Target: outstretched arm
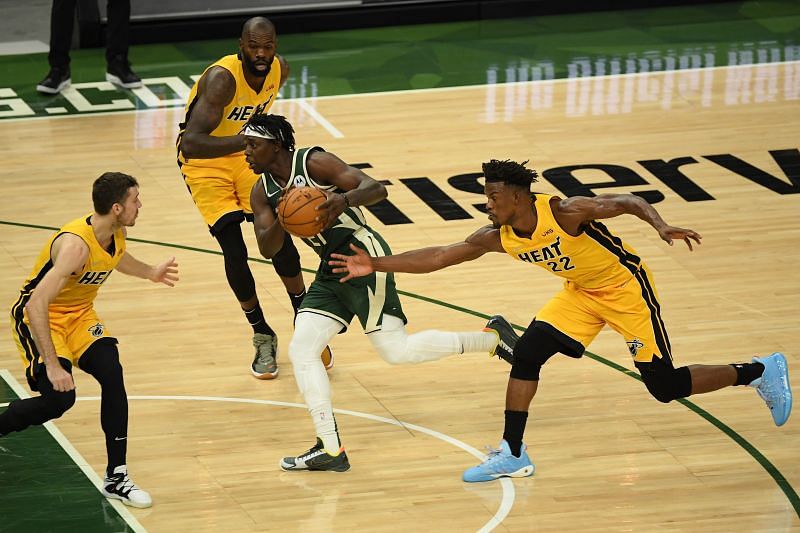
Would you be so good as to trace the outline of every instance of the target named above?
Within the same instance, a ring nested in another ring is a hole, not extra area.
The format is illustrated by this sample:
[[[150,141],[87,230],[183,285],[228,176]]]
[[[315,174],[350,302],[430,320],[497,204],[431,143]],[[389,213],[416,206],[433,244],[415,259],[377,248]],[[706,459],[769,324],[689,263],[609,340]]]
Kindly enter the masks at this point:
[[[178,280],[178,266],[174,256],[157,265],[149,265],[133,257],[130,253],[126,251],[115,269],[125,274],[143,279],[147,279],[155,283],[162,283],[168,286],[173,287]]]
[[[285,238],[285,230],[278,222],[272,207],[268,203],[262,180],[258,179],[251,190],[251,207],[254,217],[254,229],[260,253],[265,259],[270,259],[278,253],[283,245]]]
[[[441,246],[429,247],[410,251],[396,255],[379,257],[371,257],[363,250],[352,244],[350,246],[356,255],[331,254],[330,265],[334,266],[333,272],[348,274],[339,281],[344,282],[355,277],[365,276],[375,271],[388,272],[427,273],[431,272],[464,262],[474,260],[491,251],[503,252],[498,230],[488,226],[478,230],[462,242]]]
[[[577,230],[592,220],[612,218],[624,214],[631,214],[650,224],[669,245],[673,245],[673,239],[683,240],[691,250],[693,250],[692,239],[697,245],[701,243],[702,236],[693,230],[668,225],[651,205],[643,199],[635,195],[629,194],[604,194],[593,198],[585,197],[572,197],[559,201],[555,211],[557,219],[564,229],[573,234],[573,230]]]

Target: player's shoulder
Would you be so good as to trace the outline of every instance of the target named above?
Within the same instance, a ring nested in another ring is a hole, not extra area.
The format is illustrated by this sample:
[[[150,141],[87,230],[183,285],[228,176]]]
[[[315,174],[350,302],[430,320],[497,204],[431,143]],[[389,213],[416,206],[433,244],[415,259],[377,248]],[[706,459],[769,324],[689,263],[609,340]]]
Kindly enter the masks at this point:
[[[563,199],[555,196],[550,199],[550,205],[554,214],[562,214],[567,215],[582,212],[596,203],[598,199],[585,196],[574,196],[563,198]]]
[[[500,229],[495,227],[492,225],[486,225],[473,232],[466,240],[468,242],[479,243],[483,243],[497,239],[499,240],[500,236]]]
[[[319,146],[311,146],[298,149],[297,154],[304,158],[307,166],[311,170],[330,164],[335,161],[341,161],[335,154],[325,151],[325,149]]]
[[[68,231],[65,231],[58,234],[53,241],[51,247],[51,258],[55,261],[61,260],[64,261],[83,261],[89,256],[90,252],[89,245],[85,237],[76,233]]]
[[[225,94],[229,94],[233,95],[237,89],[237,83],[234,75],[227,67],[216,64],[210,67],[203,75],[199,83],[201,92],[208,95]]]

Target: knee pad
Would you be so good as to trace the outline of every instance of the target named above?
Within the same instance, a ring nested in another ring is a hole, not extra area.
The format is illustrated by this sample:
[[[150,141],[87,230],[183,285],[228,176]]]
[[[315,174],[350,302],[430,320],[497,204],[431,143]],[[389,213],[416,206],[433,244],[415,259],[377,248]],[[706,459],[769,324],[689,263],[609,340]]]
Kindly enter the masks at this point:
[[[248,252],[242,234],[240,225],[236,223],[227,223],[215,235],[222,250],[226,274],[229,284],[238,300],[242,302],[250,300],[256,293],[255,282],[247,262]]]
[[[49,421],[60,417],[73,406],[76,400],[76,393],[74,388],[73,390],[65,392],[60,392],[54,391],[43,397],[44,405],[44,411]]]
[[[300,257],[296,247],[287,232],[282,247],[272,259],[273,266],[277,274],[282,277],[296,277],[301,271]]]
[[[671,361],[665,361],[661,358],[655,358],[651,363],[636,363],[645,386],[654,398],[660,402],[667,403],[673,400],[688,397],[691,393],[691,374],[687,366],[676,369],[672,366]]]
[[[381,329],[368,334],[368,338],[378,354],[383,360],[392,365],[407,363],[408,343],[409,338],[402,320],[396,317],[389,315],[384,315],[382,322]]]
[[[529,381],[538,381],[540,377],[540,370],[544,363],[556,353],[560,351],[561,346],[558,340],[541,328],[535,327],[535,320],[526,330],[517,342],[514,348],[514,361],[510,374],[512,378]]]
[[[80,368],[91,375],[104,387],[110,384],[119,386],[123,386],[123,370],[119,358],[119,354],[115,339],[111,338],[103,338],[93,343],[81,357],[78,364]]]
[[[343,327],[341,323],[327,316],[309,312],[300,312],[295,319],[295,330],[288,347],[289,357],[296,371],[304,365],[318,362],[322,365],[320,355],[322,351]]]
[[[247,261],[247,250],[242,233],[240,224],[236,223],[228,223],[221,228],[214,235],[219,244],[226,262],[230,259],[234,261]]]

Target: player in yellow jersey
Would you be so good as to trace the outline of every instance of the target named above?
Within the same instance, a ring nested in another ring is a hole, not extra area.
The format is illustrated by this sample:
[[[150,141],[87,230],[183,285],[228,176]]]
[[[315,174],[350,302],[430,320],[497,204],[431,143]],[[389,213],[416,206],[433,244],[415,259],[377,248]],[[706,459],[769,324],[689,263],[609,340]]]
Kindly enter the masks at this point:
[[[427,273],[477,258],[489,252],[499,252],[540,267],[565,279],[564,288],[539,311],[514,347],[512,368],[506,396],[505,428],[500,448],[489,455],[485,462],[464,472],[464,482],[488,481],[496,478],[529,476],[535,471],[522,440],[531,401],[537,390],[541,365],[558,352],[578,359],[606,323],[621,334],[648,390],[661,403],[734,385],[751,385],[767,403],[776,426],[784,424],[790,415],[792,399],[785,356],[777,353],[742,364],[673,366],[669,340],[660,313],[660,306],[651,273],[635,251],[611,233],[599,220],[630,213],[650,224],[668,244],[683,239],[692,251],[692,242],[699,244],[702,237],[693,230],[669,226],[647,202],[636,196],[607,194],[594,197],[559,198],[530,192],[531,184],[536,181],[537,173],[514,161],[493,160],[483,165],[488,214],[492,225],[481,228],[462,242],[446,246],[436,246],[385,257],[371,257],[353,246],[354,256],[332,254],[335,272],[350,272],[342,281],[377,271]]]
[[[72,368],[76,365],[94,377],[101,385],[101,424],[105,435],[108,464],[102,491],[104,495],[136,507],[149,507],[152,502],[150,495],[136,486],[128,477],[126,463],[128,414],[127,399],[116,339],[110,335],[103,321],[96,315],[93,305],[96,294],[113,270],[170,286],[177,282],[177,265],[173,257],[157,266],[151,266],[136,259],[126,251],[126,227],[134,226],[140,206],[138,182],[130,175],[108,171],[95,180],[92,191],[94,212],[64,225],[45,245],[11,310],[12,333],[22,358],[30,388],[41,396],[12,401],[4,412],[0,413],[0,437],[58,418],[74,404],[76,396]]]
[[[288,63],[276,53],[277,39],[274,25],[267,18],[255,17],[245,22],[239,43],[239,52],[222,58],[207,68],[191,90],[177,140],[178,164],[194,201],[211,232],[218,242],[223,254],[227,280],[253,330],[254,357],[251,367],[252,374],[259,379],[274,379],[277,375],[277,336],[265,319],[257,295],[253,276],[247,262],[248,253],[241,230],[241,221],[251,220],[250,191],[257,178],[244,160],[245,137],[239,132],[250,117],[269,110],[289,75]],[[283,282],[296,312],[305,294],[298,252],[288,235],[280,251],[273,259],[273,266]],[[329,369],[333,363],[331,351],[327,347],[323,353],[324,366]]]

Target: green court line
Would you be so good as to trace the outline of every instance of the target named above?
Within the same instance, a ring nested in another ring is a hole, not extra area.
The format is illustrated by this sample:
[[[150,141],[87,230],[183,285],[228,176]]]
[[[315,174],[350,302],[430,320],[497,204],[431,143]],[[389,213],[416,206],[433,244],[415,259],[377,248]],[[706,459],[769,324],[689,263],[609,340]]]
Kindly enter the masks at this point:
[[[800,519],[800,497],[785,476],[755,447],[733,429],[708,412],[687,399],[678,399],[680,403],[719,429],[747,452],[773,479],[791,504],[796,514]],[[436,299],[405,291],[397,290],[402,295],[436,305],[444,307],[477,317],[486,318],[490,316],[483,313]],[[212,250],[173,243],[127,237],[128,241],[215,255],[222,255],[221,251]],[[585,355],[591,359],[607,366],[641,382],[640,375],[618,364],[599,355],[586,351]],[[0,220],[0,224],[10,226],[57,231],[58,228],[40,225]],[[266,264],[273,264],[267,259],[247,257],[250,262]],[[526,327],[515,324],[511,325],[516,329],[521,332]],[[316,270],[302,268],[302,271],[314,274]]]

